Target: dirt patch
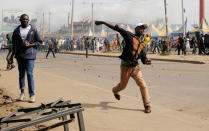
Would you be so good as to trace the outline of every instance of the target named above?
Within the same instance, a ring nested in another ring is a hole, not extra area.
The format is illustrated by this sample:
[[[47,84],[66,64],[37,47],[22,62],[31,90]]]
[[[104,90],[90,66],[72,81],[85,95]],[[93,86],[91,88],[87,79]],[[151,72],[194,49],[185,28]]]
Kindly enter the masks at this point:
[[[15,111],[18,107],[18,105],[14,104],[14,100],[9,96],[7,94],[3,89],[0,89],[0,115],[1,117],[9,115],[11,112]]]
[[[15,100],[7,94],[5,90],[1,89],[0,90],[0,118],[3,117],[7,116],[18,109],[22,108],[24,108],[20,106],[16,103],[14,102],[17,100]],[[43,126],[41,125],[36,125],[34,126],[28,127],[21,130],[22,131],[31,131],[41,129],[39,128]]]

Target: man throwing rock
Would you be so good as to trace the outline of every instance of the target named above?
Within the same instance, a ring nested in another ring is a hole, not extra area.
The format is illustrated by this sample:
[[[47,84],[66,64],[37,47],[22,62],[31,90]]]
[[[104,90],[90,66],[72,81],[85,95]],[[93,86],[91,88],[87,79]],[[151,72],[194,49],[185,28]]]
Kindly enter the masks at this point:
[[[147,86],[142,76],[142,74],[141,70],[139,66],[138,59],[141,59],[142,63],[145,64],[149,65],[151,64],[151,60],[149,60],[146,56],[146,51],[144,41],[144,31],[147,27],[147,25],[142,23],[138,23],[135,27],[135,34],[132,33],[125,30],[121,28],[117,25],[113,25],[109,23],[102,21],[95,21],[96,26],[97,25],[101,25],[103,24],[112,29],[120,33],[124,39],[126,43],[121,56],[119,57],[121,60],[121,70],[120,83],[112,89],[114,95],[117,100],[120,100],[120,97],[119,92],[125,89],[129,79],[131,77],[135,80],[137,84],[140,88],[141,93],[145,109],[145,113],[150,113],[151,111],[149,96]]]

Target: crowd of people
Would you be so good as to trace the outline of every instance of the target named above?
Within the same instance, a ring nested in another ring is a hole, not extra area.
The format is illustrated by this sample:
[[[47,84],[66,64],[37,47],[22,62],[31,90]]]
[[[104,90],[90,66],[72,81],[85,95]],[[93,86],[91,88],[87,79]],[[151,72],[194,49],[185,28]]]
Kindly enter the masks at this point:
[[[189,54],[208,55],[209,55],[209,35],[207,34],[204,35],[199,32],[196,32],[196,34],[188,34],[185,36],[182,35],[184,34],[179,34],[178,38],[173,36],[168,38],[168,43],[170,51],[172,51],[172,49],[175,49],[174,53],[174,54],[180,55],[180,54],[184,55]],[[164,49],[165,44],[166,46],[166,39],[163,37],[154,37],[150,38],[147,34],[145,37],[146,51],[154,54],[157,53],[161,53]],[[177,50],[177,53],[175,53],[176,52]]]
[[[63,50],[70,51],[79,50],[84,51],[87,49],[92,51],[93,53],[103,51],[101,52],[112,51],[121,51],[124,46],[124,41],[122,37],[117,33],[116,33],[104,38],[100,37],[85,36],[75,37],[73,39],[69,38],[61,37],[46,37],[43,39],[43,43],[38,48],[39,51],[48,51],[46,58],[48,57],[49,52],[53,52],[53,56],[55,59],[55,54],[60,51],[65,51]],[[174,52],[172,54],[182,55],[191,54],[199,54],[199,55],[203,54],[208,55],[209,53],[209,35],[207,34],[203,35],[198,32],[195,34],[183,36],[183,33],[178,36],[169,36],[168,40],[169,44],[169,49]],[[164,48],[166,44],[166,38],[164,37],[151,37],[147,34],[143,37],[145,37],[146,52],[155,54],[158,53],[158,54],[164,51]],[[6,42],[3,42],[3,37],[1,37],[0,41],[5,44],[1,44],[1,48],[4,48],[6,45]]]
[[[45,38],[42,45],[39,48],[39,50],[44,51],[48,50],[49,47],[53,49],[55,53],[64,50],[69,51],[80,50],[82,51],[86,49],[87,47],[90,51],[91,50],[94,52],[104,51],[108,51],[110,47],[109,48],[109,44],[111,44],[107,38],[103,38],[93,37],[84,36],[82,37],[75,38],[71,40],[68,38],[55,38],[51,37],[49,38]],[[114,46],[113,50],[117,50],[117,43],[115,44],[111,45]],[[113,42],[115,43],[115,41]]]
[[[177,42],[176,43],[177,48],[178,52],[178,55],[180,55],[180,51],[182,51],[182,54],[186,55],[190,48],[191,50],[192,48],[192,54],[207,55],[209,55],[208,48],[209,50],[209,35],[207,34],[204,35],[199,33],[198,31],[195,35],[196,36],[192,36],[192,37],[188,35],[186,37],[180,36],[179,37]]]
[[[71,40],[68,38],[45,38],[42,45],[38,48],[40,49],[38,50],[51,52],[54,54],[60,51],[72,51],[76,50],[85,51],[86,49],[90,50],[94,53],[97,52],[116,51],[120,51],[125,46],[123,38],[117,34],[114,34],[107,38],[95,37],[84,36],[75,38]],[[173,36],[168,38],[169,45],[169,49],[173,52],[172,54],[182,55],[191,54],[199,54],[199,55],[203,54],[208,55],[209,53],[209,34],[203,35],[197,33],[194,35],[189,35],[183,36],[181,33],[179,36],[175,37]],[[147,34],[144,36],[145,40],[145,44],[146,52],[148,53],[159,54],[163,52],[166,45],[166,38],[164,37],[150,37]]]

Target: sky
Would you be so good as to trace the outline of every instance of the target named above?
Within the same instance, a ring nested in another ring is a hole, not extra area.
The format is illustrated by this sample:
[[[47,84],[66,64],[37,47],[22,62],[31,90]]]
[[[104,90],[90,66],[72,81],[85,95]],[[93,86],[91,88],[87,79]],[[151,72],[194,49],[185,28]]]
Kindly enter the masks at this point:
[[[75,0],[74,6],[75,4],[74,13],[74,20],[77,21],[89,19],[91,20],[92,8],[92,3],[94,3],[94,20],[102,20],[114,22],[118,23],[122,23],[135,24],[139,22],[142,22],[150,24],[157,19],[164,19],[165,14],[164,9],[164,0]],[[67,25],[68,21],[68,14],[71,10],[72,0],[0,0],[0,13],[2,14],[2,9],[17,9],[23,10],[24,13],[28,14],[30,18],[38,18],[38,22],[42,21],[42,15],[45,11],[45,22],[48,23],[49,19],[49,12],[51,12],[51,24],[54,29],[56,29],[63,25]],[[183,0],[167,0],[168,20],[168,24],[178,24],[182,23],[181,2]],[[184,7],[186,11],[185,14],[185,18],[187,18],[191,24],[199,24],[199,0],[184,0]],[[206,19],[209,20],[209,0],[205,0],[206,12]]]

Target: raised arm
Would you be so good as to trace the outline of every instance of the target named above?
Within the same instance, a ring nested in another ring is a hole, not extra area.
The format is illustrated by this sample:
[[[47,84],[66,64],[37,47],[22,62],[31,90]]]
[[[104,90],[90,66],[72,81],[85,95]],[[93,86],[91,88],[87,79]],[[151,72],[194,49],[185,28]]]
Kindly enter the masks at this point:
[[[128,36],[128,35],[127,31],[122,28],[121,28],[117,25],[113,25],[109,23],[102,21],[95,21],[95,24],[98,25],[102,25],[103,24],[112,29],[120,33],[124,38]]]
[[[113,25],[109,23],[102,21],[95,21],[95,24],[98,25],[102,25],[103,24],[110,28],[114,30],[115,25]]]

